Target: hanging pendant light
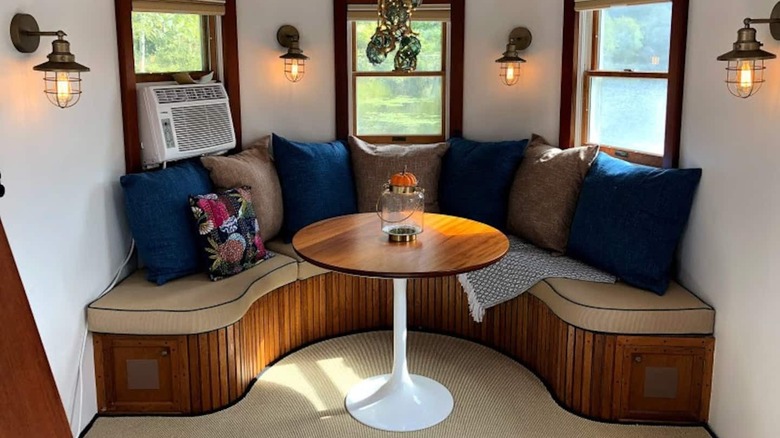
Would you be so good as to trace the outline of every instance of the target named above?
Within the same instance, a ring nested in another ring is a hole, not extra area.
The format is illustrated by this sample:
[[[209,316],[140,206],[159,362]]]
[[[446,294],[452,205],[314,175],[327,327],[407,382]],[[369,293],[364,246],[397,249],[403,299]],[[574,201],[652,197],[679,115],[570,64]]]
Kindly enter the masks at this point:
[[[416,9],[422,5],[423,0],[378,0],[378,21],[376,31],[369,42],[366,53],[369,61],[374,65],[382,64],[390,53],[398,48],[395,58],[394,71],[399,72],[412,72],[416,70],[417,64],[417,58],[421,52],[422,46],[417,34],[412,30],[412,16]]]

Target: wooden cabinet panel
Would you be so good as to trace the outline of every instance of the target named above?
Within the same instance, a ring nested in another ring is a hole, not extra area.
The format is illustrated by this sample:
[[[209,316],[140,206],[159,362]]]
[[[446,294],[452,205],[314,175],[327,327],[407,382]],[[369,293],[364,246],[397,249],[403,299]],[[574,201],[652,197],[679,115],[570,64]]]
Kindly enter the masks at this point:
[[[658,338],[620,337],[619,342],[620,355],[615,360],[620,361],[621,373],[620,378],[621,388],[619,396],[619,420],[645,420],[693,422],[701,420],[702,406],[709,398],[709,389],[704,380],[711,357],[711,348],[708,348],[706,340],[686,338]]]
[[[154,337],[100,336],[95,339],[96,352],[100,349],[101,363],[96,363],[98,380],[99,408],[102,412],[133,412],[184,413],[190,410],[189,389],[189,368],[186,337]]]

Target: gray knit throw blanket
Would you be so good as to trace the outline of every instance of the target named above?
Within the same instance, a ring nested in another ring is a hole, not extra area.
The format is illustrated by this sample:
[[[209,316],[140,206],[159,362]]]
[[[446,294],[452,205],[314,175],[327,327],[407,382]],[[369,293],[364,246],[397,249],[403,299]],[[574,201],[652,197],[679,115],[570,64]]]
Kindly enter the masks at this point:
[[[540,281],[546,278],[564,278],[603,283],[615,283],[616,277],[564,256],[554,256],[547,251],[536,247],[513,236],[508,236],[510,245],[508,254],[500,261],[486,268],[457,276],[468,296],[470,312],[476,322],[481,322],[487,309],[513,299],[530,289]]]

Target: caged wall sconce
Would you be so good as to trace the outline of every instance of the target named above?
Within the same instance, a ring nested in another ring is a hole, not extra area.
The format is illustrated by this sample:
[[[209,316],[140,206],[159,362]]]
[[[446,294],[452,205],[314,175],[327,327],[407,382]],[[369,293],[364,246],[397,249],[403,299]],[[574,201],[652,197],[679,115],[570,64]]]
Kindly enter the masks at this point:
[[[777,2],[769,19],[757,19],[745,18],[744,27],[738,31],[738,40],[734,43],[733,50],[718,57],[717,60],[727,62],[727,77],[726,82],[730,92],[736,97],[747,98],[757,93],[765,81],[764,75],[766,68],[764,62],[776,58],[775,54],[762,50],[763,44],[756,39],[757,30],[750,25],[755,24],[769,24],[771,33],[774,39],[780,41],[780,2]]]
[[[284,70],[286,79],[294,83],[300,81],[305,74],[305,62],[310,58],[304,54],[299,45],[300,36],[298,30],[294,26],[288,25],[284,25],[278,29],[277,36],[277,40],[280,45],[288,49],[288,52],[280,57],[284,62],[285,68]]]
[[[511,32],[509,38],[509,42],[502,57],[494,61],[500,64],[500,76],[503,82],[508,86],[513,86],[519,81],[521,64],[527,61],[519,56],[518,52],[526,49],[531,46],[532,36],[530,30],[524,27],[518,27]]]
[[[44,72],[44,92],[51,103],[61,108],[67,108],[75,105],[79,100],[82,92],[81,85],[81,73],[88,72],[89,68],[77,63],[74,56],[70,51],[70,43],[63,38],[67,35],[63,31],[49,32],[40,31],[37,21],[29,14],[16,14],[12,19],[10,31],[12,41],[16,49],[22,53],[33,53],[39,48],[41,36],[49,36],[58,37],[52,42],[53,50],[48,56],[48,61],[34,67],[33,70]]]

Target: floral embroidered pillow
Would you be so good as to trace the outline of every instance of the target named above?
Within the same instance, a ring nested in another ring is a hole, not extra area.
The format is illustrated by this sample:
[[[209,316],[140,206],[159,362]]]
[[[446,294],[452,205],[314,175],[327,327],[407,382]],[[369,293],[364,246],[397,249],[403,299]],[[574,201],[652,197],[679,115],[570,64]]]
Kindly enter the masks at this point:
[[[217,281],[244,271],[273,256],[265,248],[259,230],[259,226],[251,200],[250,187],[243,187],[215,194],[190,196],[190,205],[195,218],[198,230],[209,264],[209,274],[212,281]]]

